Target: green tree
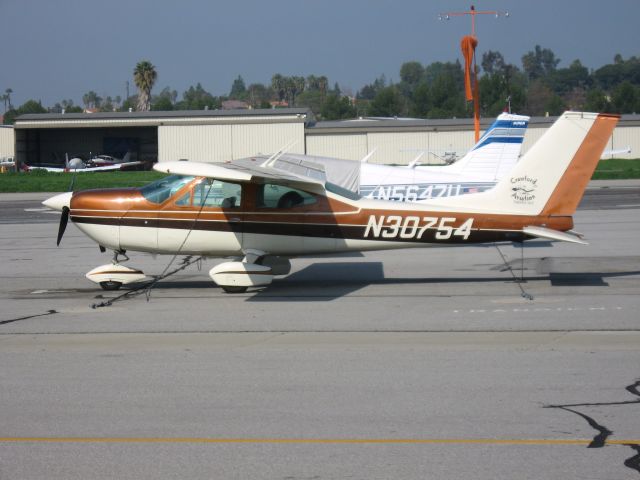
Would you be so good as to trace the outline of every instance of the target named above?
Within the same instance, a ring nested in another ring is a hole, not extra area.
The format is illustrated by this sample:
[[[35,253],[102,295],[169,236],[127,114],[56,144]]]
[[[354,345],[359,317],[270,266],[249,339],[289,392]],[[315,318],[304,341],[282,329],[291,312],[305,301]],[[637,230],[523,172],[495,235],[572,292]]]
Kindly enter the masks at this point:
[[[286,96],[286,84],[285,77],[278,73],[272,76],[271,83],[271,87],[276,96],[279,101],[283,101]]]
[[[296,102],[296,97],[304,91],[305,85],[305,78],[300,76],[292,76],[288,77],[285,77],[285,89],[288,103],[290,107],[295,106]]]
[[[8,110],[4,116],[4,124],[13,124],[18,116],[25,114],[43,113],[47,113],[47,109],[44,108],[39,101],[33,100],[29,100],[16,109],[12,109]]]
[[[640,59],[636,57],[631,57],[626,61],[618,54],[614,59],[614,63],[602,66],[593,73],[593,78],[597,86],[606,91],[610,91],[618,85],[625,81],[628,81],[636,85],[640,85]]]
[[[526,79],[516,66],[502,63],[499,67],[494,64],[490,69],[492,73],[483,75],[479,81],[480,98],[482,115],[492,117],[496,116],[501,112],[510,104],[512,111],[519,112],[524,106],[526,97],[525,90],[525,85]]]
[[[483,70],[486,74],[490,75],[503,73],[506,64],[503,55],[499,52],[490,50],[482,54],[482,58],[481,65]]]
[[[373,100],[380,91],[386,87],[386,79],[384,75],[379,76],[372,84],[365,85],[357,94],[356,97],[357,99],[366,100]]]
[[[637,105],[640,105],[640,93],[638,92],[638,88],[628,81],[624,81],[616,87],[612,93],[611,100],[614,112],[623,114],[630,113],[634,113],[640,110]]]
[[[175,108],[179,110],[202,110],[206,108],[211,109],[215,109],[220,108],[221,104],[219,98],[214,97],[213,95],[205,90],[199,82],[195,87],[191,86],[188,90],[183,93],[183,100],[176,104]]]
[[[390,117],[401,116],[404,110],[405,106],[404,100],[396,86],[390,86],[384,88],[379,91],[369,105],[368,115],[378,117]]]
[[[455,72],[445,69],[434,79],[430,87],[432,106],[428,115],[429,118],[444,118],[461,117],[467,114],[462,84],[456,78]]]
[[[102,97],[101,97],[94,91],[89,91],[83,95],[82,99],[86,109],[99,109],[101,105],[102,101]]]
[[[324,98],[323,94],[318,90],[306,90],[298,95],[296,101],[296,107],[306,107],[310,109],[314,112],[321,112],[322,108],[323,108]]]
[[[245,99],[247,95],[246,94],[246,87],[243,78],[239,75],[233,82],[229,96],[230,99]]]
[[[165,96],[159,96],[154,100],[152,101],[151,106],[151,110],[156,111],[172,111],[174,107],[173,102],[172,104],[171,99]]]
[[[172,90],[168,87],[166,87],[157,95],[152,97],[151,102],[151,110],[158,111],[170,111],[174,109],[174,105],[176,101],[177,97],[177,90]]]
[[[536,45],[533,51],[528,51],[522,58],[522,62],[524,71],[530,80],[549,76],[553,72],[555,71],[560,59],[556,58],[554,53],[551,49],[542,48],[538,45]]]
[[[16,109],[10,109],[5,112],[5,113],[3,117],[3,124],[6,125],[13,125],[15,121],[15,118],[19,115]]]
[[[138,62],[134,70],[134,82],[138,89],[138,96],[137,111],[149,111],[150,107],[151,91],[157,79],[157,73],[155,68],[147,59],[142,61]]]
[[[348,97],[340,97],[336,94],[330,93],[327,96],[321,110],[322,119],[327,120],[335,120],[355,118],[356,116],[356,109]]]
[[[611,106],[608,98],[605,94],[604,91],[598,88],[594,88],[586,92],[586,100],[584,106],[585,111],[598,112],[604,112],[608,113],[611,112]]]
[[[269,108],[270,106],[269,101],[272,95],[272,91],[263,84],[259,83],[255,83],[249,85],[247,89],[247,98],[250,105],[254,108]],[[267,106],[264,107],[265,102]]]
[[[423,118],[427,118],[432,107],[430,88],[426,81],[423,81],[415,88],[411,104],[409,110],[409,115],[412,117]]]
[[[414,87],[415,87],[424,80],[425,69],[419,62],[413,61],[402,63],[400,70],[400,76],[401,82],[404,82]]]
[[[105,112],[111,112],[115,111],[115,108],[113,99],[111,96],[107,96],[104,100],[100,107],[100,111]]]
[[[545,105],[545,113],[549,112],[549,115],[556,116],[561,114],[567,109],[563,99],[559,96],[554,93]]]
[[[431,87],[438,77],[445,76],[452,82],[454,87],[461,90],[464,88],[464,71],[461,63],[457,59],[456,62],[434,62],[425,67],[425,80]]]
[[[6,100],[8,104],[8,108],[11,109],[13,108],[10,97],[13,92],[14,91],[10,88],[6,88],[5,90]],[[5,112],[6,110],[6,105],[5,107]]]
[[[527,100],[524,113],[533,116],[552,115],[560,114],[564,109],[564,103],[561,97],[555,94],[545,81],[539,78],[530,83],[527,93]]]
[[[567,94],[576,88],[586,89],[591,82],[590,74],[587,68],[583,66],[579,60],[575,60],[568,68],[557,69],[550,74],[548,79],[552,88],[556,94],[563,96]]]

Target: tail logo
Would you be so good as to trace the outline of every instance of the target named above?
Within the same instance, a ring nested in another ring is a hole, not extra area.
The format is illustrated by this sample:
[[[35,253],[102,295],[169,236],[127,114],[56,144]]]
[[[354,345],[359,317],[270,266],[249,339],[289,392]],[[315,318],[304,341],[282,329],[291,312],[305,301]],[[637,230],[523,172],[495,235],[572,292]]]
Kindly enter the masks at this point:
[[[535,191],[537,188],[537,178],[533,178],[526,175],[525,176],[515,177],[511,177],[512,191],[511,196],[515,204],[532,204],[535,199]]]

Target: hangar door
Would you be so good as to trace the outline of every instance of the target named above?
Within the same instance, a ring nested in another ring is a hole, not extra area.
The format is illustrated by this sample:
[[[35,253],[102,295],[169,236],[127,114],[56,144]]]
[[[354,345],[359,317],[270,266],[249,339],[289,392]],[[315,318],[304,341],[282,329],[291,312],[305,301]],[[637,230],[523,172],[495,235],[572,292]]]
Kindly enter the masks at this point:
[[[129,151],[131,155],[131,160],[150,161],[156,161],[158,148],[157,127],[128,127],[124,128],[114,127],[107,128],[97,127],[95,128],[20,128],[15,129],[18,161],[33,165],[64,165],[65,155],[87,159],[92,155],[107,154],[121,159]]]

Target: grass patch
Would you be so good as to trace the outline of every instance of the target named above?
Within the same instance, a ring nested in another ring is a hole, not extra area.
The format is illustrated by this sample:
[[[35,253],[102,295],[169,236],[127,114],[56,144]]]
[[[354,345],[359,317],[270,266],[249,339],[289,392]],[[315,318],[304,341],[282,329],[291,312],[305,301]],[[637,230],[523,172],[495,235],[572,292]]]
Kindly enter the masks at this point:
[[[8,173],[0,174],[0,193],[27,192],[64,192],[68,191],[73,177],[73,173],[56,173],[43,171]],[[117,171],[115,172],[100,172],[78,173],[75,180],[74,191],[97,188],[138,187],[163,177],[165,174],[153,171]],[[611,159],[600,161],[592,179],[635,179],[640,178],[640,159]]]
[[[8,173],[0,174],[0,193],[21,192],[68,192],[74,173],[58,173],[43,171]],[[139,187],[167,175],[153,171],[117,171],[115,172],[93,172],[76,174],[74,190],[83,190],[97,188],[132,187]]]
[[[610,159],[600,161],[592,178],[597,180],[600,179],[635,179],[640,178],[640,159]]]

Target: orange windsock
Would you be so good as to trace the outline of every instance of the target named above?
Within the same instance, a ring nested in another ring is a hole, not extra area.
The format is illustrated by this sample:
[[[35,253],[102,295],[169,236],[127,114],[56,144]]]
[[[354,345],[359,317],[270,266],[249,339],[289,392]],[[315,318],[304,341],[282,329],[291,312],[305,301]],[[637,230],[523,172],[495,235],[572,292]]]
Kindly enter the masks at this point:
[[[475,53],[475,49],[478,43],[477,38],[468,34],[461,39],[461,48],[465,61],[465,92],[467,101],[473,100],[473,92],[471,84],[471,66]]]

